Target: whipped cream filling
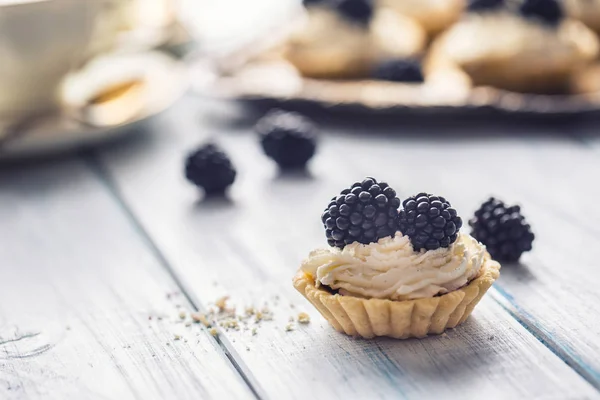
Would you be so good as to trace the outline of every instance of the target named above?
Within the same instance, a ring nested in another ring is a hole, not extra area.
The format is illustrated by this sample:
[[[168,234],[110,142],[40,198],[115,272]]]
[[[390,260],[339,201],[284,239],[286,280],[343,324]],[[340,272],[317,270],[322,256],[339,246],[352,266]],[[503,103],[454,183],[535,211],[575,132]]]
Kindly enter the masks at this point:
[[[465,285],[477,276],[484,262],[486,252],[485,247],[467,234],[460,234],[456,242],[447,248],[441,248],[436,250],[415,252],[409,238],[398,231],[395,236],[381,239],[376,243],[365,244],[355,243],[348,245],[342,250],[335,248],[314,250],[302,264],[301,269],[314,278],[317,287],[324,285],[337,290],[342,294],[370,298],[397,300],[405,300],[431,297],[455,290]]]

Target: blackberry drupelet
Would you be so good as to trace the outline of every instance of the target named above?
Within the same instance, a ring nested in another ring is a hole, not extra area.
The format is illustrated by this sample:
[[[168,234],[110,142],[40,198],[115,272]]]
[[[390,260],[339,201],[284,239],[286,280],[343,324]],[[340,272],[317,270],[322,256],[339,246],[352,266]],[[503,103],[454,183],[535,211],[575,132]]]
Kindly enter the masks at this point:
[[[493,11],[498,9],[502,7],[506,4],[506,0],[470,0],[468,3],[467,10],[474,12],[480,12]]]
[[[333,198],[323,213],[321,218],[326,230],[326,237],[330,246],[341,248],[348,244],[355,242],[366,244],[377,241],[382,238],[394,235],[397,230],[398,212],[400,201],[395,192],[387,183],[379,182],[373,178],[368,177],[361,182],[356,182],[348,189],[343,190],[341,194]]]
[[[372,0],[333,0],[336,7],[339,13],[343,16],[352,21],[363,24],[368,24],[373,16],[374,8]]]
[[[280,167],[285,169],[292,168],[300,168],[304,167],[314,154],[316,149],[316,137],[317,127],[311,120],[297,113],[278,110],[272,110],[259,120],[255,128],[260,137],[262,147],[267,156],[273,159]]]
[[[524,0],[520,7],[520,12],[524,17],[537,19],[549,25],[553,26],[557,25],[564,17],[562,6],[558,0]]]
[[[188,155],[185,164],[185,175],[188,180],[197,186],[202,187],[205,191],[207,195],[224,193],[225,189],[234,182],[236,175],[236,171],[227,155],[215,144],[210,143],[200,147]]]
[[[471,235],[486,246],[488,251],[495,260],[512,262],[517,261],[523,252],[532,250],[532,243],[535,237],[525,219],[521,214],[519,206],[508,206],[503,202],[492,197],[482,204],[480,208],[475,212],[475,216],[468,222],[472,229]]]
[[[399,229],[405,235],[409,236],[414,249],[418,251],[419,249],[434,250],[440,248],[445,248],[456,241],[460,229],[462,225],[462,220],[457,214],[457,212],[444,197],[431,195],[426,193],[420,193],[403,201],[403,208],[399,214]]]
[[[373,77],[377,79],[389,81],[400,82],[420,83],[424,82],[424,78],[420,62],[412,59],[394,59],[381,62],[376,66],[373,72]]]

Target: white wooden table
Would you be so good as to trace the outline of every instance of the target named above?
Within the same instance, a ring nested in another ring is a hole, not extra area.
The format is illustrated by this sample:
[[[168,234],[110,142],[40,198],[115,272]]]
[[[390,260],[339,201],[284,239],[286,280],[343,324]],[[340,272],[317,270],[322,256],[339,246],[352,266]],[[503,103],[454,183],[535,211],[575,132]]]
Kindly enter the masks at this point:
[[[516,126],[459,122],[434,125],[366,122],[356,119],[324,123],[320,148],[307,176],[283,176],[262,154],[250,129],[252,121],[234,106],[188,97],[132,140],[65,158],[0,166],[0,399],[439,399],[600,399],[600,190],[600,142],[591,125]],[[356,340],[335,332],[291,286],[291,277],[310,249],[326,244],[319,217],[329,198],[342,188],[369,174],[390,182],[402,198],[423,190],[445,195],[466,219],[490,193],[521,205],[537,236],[534,251],[522,257],[522,265],[504,266],[501,277],[467,323],[440,336],[417,340]],[[197,191],[185,182],[181,171],[185,153],[210,135],[217,135],[239,169],[229,202],[199,202]],[[215,337],[201,324],[187,324],[178,314],[207,309],[224,294],[239,307],[268,304],[275,318],[245,330],[221,329]],[[293,331],[285,331],[289,318],[305,310],[312,316],[309,325],[293,324]]]

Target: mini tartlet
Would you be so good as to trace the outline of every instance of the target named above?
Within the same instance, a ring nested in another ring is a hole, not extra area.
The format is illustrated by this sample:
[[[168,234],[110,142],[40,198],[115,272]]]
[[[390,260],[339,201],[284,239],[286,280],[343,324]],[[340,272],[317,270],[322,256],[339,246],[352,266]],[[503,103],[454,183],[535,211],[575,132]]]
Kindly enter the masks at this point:
[[[599,48],[598,40],[594,33],[581,22],[563,18],[561,8],[552,16],[543,14],[537,15],[535,9],[524,14],[522,10],[512,9],[507,5],[496,9],[467,12],[462,19],[436,40],[432,45],[429,58],[431,62],[440,64],[449,63],[456,65],[467,73],[475,85],[491,86],[517,92],[546,93],[568,93],[571,78],[579,71],[597,57]]]
[[[447,28],[459,19],[462,12],[465,6],[465,0],[378,0],[378,3],[382,6],[391,8],[402,14],[414,19],[423,27],[429,36],[434,36]]]
[[[564,0],[567,15],[573,18],[581,21],[597,33],[600,34],[600,0]]]
[[[426,39],[423,29],[413,20],[388,9],[378,9],[361,18],[350,17],[331,7],[322,5],[312,5],[307,7],[306,17],[291,36],[285,46],[284,57],[299,70],[303,76],[318,78],[359,78],[368,76],[371,69],[378,61],[391,58],[416,56],[424,49]]]
[[[482,297],[499,275],[500,264],[492,260],[484,245],[467,234],[458,232],[463,221],[445,198],[424,193],[406,199],[399,210],[400,202],[391,186],[368,177],[332,199],[322,217],[330,248],[312,251],[293,279],[294,286],[330,323],[337,330],[352,336],[367,338],[386,336],[397,338],[424,337],[431,334],[439,334],[464,322]]]

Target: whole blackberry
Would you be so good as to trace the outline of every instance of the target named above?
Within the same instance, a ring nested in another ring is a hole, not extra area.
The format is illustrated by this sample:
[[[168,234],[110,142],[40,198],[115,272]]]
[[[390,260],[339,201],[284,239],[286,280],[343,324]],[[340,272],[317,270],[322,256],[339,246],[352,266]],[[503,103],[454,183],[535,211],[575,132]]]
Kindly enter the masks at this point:
[[[535,237],[525,219],[521,214],[519,206],[508,206],[503,202],[492,197],[482,204],[480,208],[475,212],[475,216],[468,222],[472,229],[472,236],[486,246],[488,251],[492,257],[500,261],[517,261],[523,252],[532,250],[532,243]]]
[[[496,10],[502,7],[506,4],[506,0],[471,0],[468,2],[467,9],[468,11],[477,12],[482,12]]]
[[[368,24],[372,18],[374,6],[373,5],[372,0],[333,0],[336,7],[340,14],[350,20],[359,23],[364,24]]]
[[[431,195],[426,193],[420,193],[415,196],[407,198],[403,203],[403,208],[399,214],[399,228],[402,233],[409,236],[414,249],[418,250],[422,249],[433,250],[440,248],[445,248],[456,241],[460,229],[462,225],[462,220],[457,214],[457,212],[444,197]]]
[[[262,147],[267,156],[273,159],[282,168],[299,168],[304,167],[314,154],[316,149],[316,137],[317,127],[311,120],[297,113],[278,110],[272,110],[259,120],[255,128],[260,137]]]
[[[326,237],[330,246],[341,248],[348,244],[355,242],[366,244],[377,241],[382,238],[394,235],[397,230],[398,210],[400,199],[396,196],[396,192],[387,183],[379,182],[373,178],[368,177],[361,182],[356,182],[348,189],[343,190],[340,195],[333,198],[323,213],[321,218],[326,230]]]
[[[420,62],[416,60],[408,59],[394,59],[381,62],[376,66],[373,72],[373,77],[377,79],[389,81],[400,82],[423,83],[424,79]]]
[[[558,24],[564,17],[564,13],[559,0],[524,0],[520,7],[520,12],[524,17],[537,19],[549,25],[554,26]]]
[[[204,188],[207,195],[224,193],[225,189],[234,182],[236,175],[236,171],[227,155],[215,144],[209,143],[198,148],[187,156],[185,164],[185,175],[188,180],[197,186]]]

